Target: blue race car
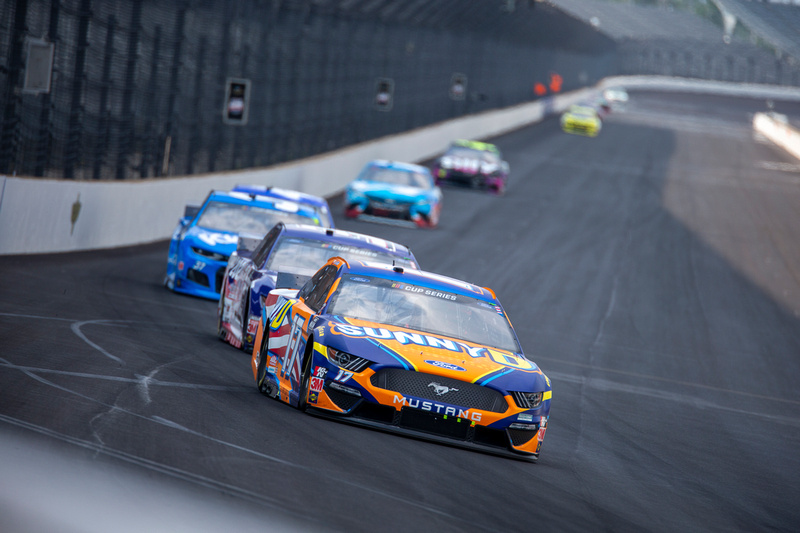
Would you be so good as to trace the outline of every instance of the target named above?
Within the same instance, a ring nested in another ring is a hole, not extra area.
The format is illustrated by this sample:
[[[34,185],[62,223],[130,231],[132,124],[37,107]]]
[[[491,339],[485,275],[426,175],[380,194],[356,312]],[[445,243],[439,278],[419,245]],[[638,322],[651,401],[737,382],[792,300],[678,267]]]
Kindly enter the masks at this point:
[[[442,200],[441,190],[435,184],[429,169],[419,165],[382,160],[374,160],[367,164],[356,179],[348,184],[346,191],[345,216],[349,218],[361,218],[375,220],[380,217],[397,221],[409,221],[421,227],[435,227],[438,223]]]
[[[418,268],[416,259],[408,248],[399,244],[359,233],[303,225],[278,223],[262,240],[240,236],[236,251],[231,254],[225,274],[218,309],[218,336],[223,340],[246,351],[252,351],[254,335],[261,316],[263,300],[270,291],[276,288],[299,288],[322,265],[332,256],[342,256],[353,262],[366,260],[412,269]]]
[[[305,223],[318,225],[322,223],[314,211],[295,202],[240,192],[228,192],[212,191],[201,206],[187,205],[184,214],[172,235],[168,254],[167,269],[164,284],[173,291],[215,300],[219,300],[219,291],[229,255],[235,250],[240,232],[262,236],[279,221]]]
[[[245,185],[239,184],[231,190],[238,192],[242,192],[255,194],[293,201],[305,206],[312,208],[317,214],[321,221],[323,226],[328,227],[335,227],[334,221],[332,215],[329,205],[325,198],[318,196],[293,190],[261,185]]]

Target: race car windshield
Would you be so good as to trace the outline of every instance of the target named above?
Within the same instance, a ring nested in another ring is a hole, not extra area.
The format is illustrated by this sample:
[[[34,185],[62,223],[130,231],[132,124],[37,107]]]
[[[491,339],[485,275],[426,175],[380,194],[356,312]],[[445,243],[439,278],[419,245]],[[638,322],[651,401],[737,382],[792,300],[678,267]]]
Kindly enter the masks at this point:
[[[405,170],[376,167],[369,167],[359,178],[359,180],[381,182],[396,185],[403,185],[422,188],[429,188],[431,185],[431,180],[423,173]]]
[[[231,232],[250,233],[264,235],[278,222],[320,225],[317,219],[300,214],[265,208],[256,206],[235,204],[216,201],[211,201],[206,207],[197,223],[198,226],[211,230]]]
[[[570,108],[570,113],[577,115],[586,116],[593,116],[597,113],[593,108],[584,106],[574,107]]]
[[[435,290],[425,287],[397,282],[381,278],[345,274],[329,303],[327,313],[415,330],[432,334],[459,339],[516,353],[522,352],[512,328],[499,305],[459,294]]]
[[[311,276],[330,258],[336,256],[342,257],[350,262],[362,260],[387,264],[394,264],[406,268],[417,269],[416,263],[407,258],[387,252],[350,245],[328,242],[306,238],[287,237],[278,242],[275,250],[270,256],[265,268],[269,270]]]
[[[464,147],[454,147],[449,149],[446,153],[447,156],[455,157],[468,158],[480,158],[482,152],[472,148]]]

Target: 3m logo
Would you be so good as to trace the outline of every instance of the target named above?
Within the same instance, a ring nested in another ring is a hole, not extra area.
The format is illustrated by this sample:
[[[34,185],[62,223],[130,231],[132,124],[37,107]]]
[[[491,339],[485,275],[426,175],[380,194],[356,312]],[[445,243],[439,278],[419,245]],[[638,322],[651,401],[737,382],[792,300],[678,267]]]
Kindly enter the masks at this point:
[[[310,381],[310,390],[313,392],[318,392],[322,391],[324,383],[324,379],[316,377],[312,377]]]

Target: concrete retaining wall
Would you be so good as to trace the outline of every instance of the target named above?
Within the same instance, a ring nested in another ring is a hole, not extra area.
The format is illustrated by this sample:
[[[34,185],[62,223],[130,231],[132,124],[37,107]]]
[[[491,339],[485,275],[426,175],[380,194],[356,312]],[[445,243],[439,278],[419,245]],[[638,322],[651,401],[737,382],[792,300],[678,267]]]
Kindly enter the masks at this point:
[[[589,88],[530,103],[453,120],[401,134],[361,144],[338,151],[274,167],[177,178],[113,182],[76,181],[0,176],[0,255],[62,252],[117,247],[151,242],[168,238],[188,203],[200,203],[211,189],[227,190],[240,183],[266,184],[327,196],[339,193],[368,160],[381,158],[415,162],[436,156],[455,138],[489,138],[539,121],[549,112],[557,113],[596,90],[610,86],[624,86],[629,88],[714,93],[782,99],[800,99],[799,89],[656,77],[618,77],[605,79],[595,88]]]
[[[401,134],[361,144],[331,153],[272,167],[176,178],[112,182],[78,181],[0,176],[0,255],[61,252],[115,247],[146,243],[169,238],[186,204],[200,204],[211,189],[228,190],[239,183],[271,185],[326,196],[341,192],[369,160],[381,158],[415,162],[437,155],[455,138],[488,138],[541,120],[549,109],[555,113],[587,95],[589,88],[550,99],[466,117]]]

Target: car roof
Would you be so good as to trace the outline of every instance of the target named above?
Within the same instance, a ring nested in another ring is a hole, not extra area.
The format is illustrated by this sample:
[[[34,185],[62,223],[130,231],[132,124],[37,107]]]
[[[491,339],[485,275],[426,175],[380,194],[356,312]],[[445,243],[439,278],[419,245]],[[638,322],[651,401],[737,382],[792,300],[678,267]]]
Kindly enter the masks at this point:
[[[459,294],[495,303],[499,303],[493,291],[486,287],[481,287],[465,281],[426,271],[406,269],[389,265],[366,261],[348,262],[349,268],[345,266],[347,273],[359,275],[365,275],[384,278],[402,283],[407,283],[422,286],[430,289]]]
[[[367,166],[374,166],[382,168],[397,170],[408,172],[418,172],[426,174],[430,174],[430,170],[426,167],[417,164],[394,161],[377,159],[370,162]]]
[[[345,245],[357,246],[362,248],[393,253],[399,256],[409,256],[413,258],[413,254],[407,246],[395,242],[364,234],[338,229],[310,225],[289,223],[284,225],[283,235],[288,236],[313,239]]]
[[[296,201],[299,203],[306,203],[322,207],[328,207],[327,201],[322,197],[299,191],[270,186],[254,184],[237,184],[230,192],[243,192],[249,194],[253,194],[276,198],[286,199],[292,201]]]
[[[568,112],[579,113],[596,114],[597,110],[590,104],[583,103],[581,104],[574,104],[569,107]]]
[[[235,191],[212,191],[209,195],[207,201],[213,201],[241,205],[253,205],[259,207],[290,213],[296,213],[313,219],[317,219],[317,214],[311,209],[297,202],[266,196]]]

